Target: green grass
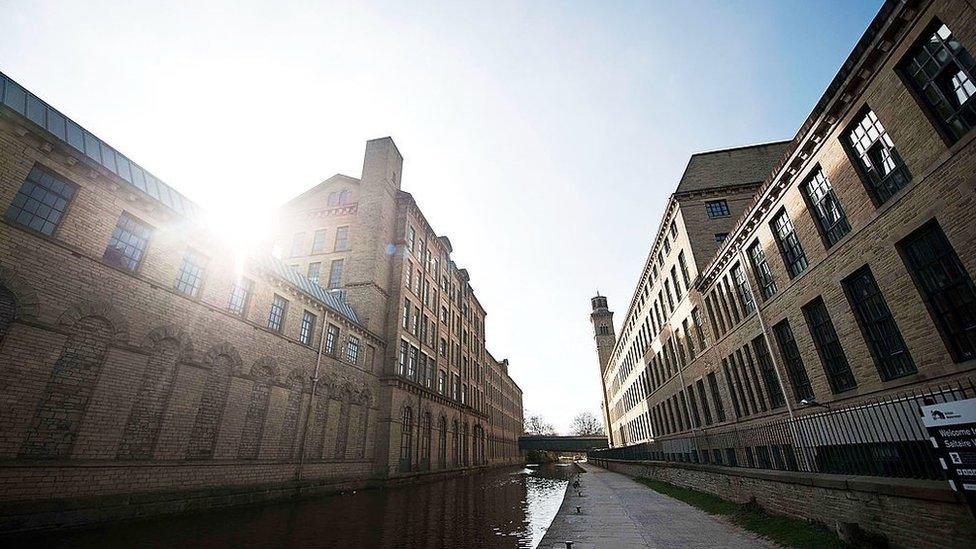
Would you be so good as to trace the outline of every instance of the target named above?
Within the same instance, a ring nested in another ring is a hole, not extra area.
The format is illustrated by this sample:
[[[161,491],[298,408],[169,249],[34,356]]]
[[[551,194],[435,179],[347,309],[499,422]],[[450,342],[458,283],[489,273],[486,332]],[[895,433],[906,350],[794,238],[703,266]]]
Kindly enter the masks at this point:
[[[734,523],[749,531],[760,535],[786,547],[809,548],[842,548],[847,547],[834,532],[822,525],[814,522],[768,513],[755,503],[742,504],[730,501],[708,493],[680,487],[664,482],[641,477],[637,481],[662,494],[687,503],[710,514],[724,516]]]

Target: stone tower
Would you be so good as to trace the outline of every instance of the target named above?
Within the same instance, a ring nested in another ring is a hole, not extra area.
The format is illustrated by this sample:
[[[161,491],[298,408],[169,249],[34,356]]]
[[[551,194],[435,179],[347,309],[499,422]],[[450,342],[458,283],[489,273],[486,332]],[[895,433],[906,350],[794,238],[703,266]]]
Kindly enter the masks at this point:
[[[591,321],[599,362],[602,393],[602,403],[604,426],[611,446],[614,446],[610,420],[605,374],[610,362],[616,340],[613,322],[613,312],[608,309],[607,298],[598,294],[591,299]]]

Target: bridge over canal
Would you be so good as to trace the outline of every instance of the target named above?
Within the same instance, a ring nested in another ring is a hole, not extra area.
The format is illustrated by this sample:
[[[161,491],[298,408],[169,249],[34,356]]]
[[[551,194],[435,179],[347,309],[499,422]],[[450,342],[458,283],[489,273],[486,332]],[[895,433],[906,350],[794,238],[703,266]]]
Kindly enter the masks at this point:
[[[518,448],[523,451],[543,451],[580,453],[592,450],[608,448],[608,441],[606,437],[538,435],[528,435],[519,437]]]

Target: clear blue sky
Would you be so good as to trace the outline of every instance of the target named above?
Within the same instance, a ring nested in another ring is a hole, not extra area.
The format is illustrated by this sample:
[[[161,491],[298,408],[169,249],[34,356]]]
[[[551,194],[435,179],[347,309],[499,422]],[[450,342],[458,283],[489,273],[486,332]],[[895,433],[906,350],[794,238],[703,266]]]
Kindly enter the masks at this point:
[[[131,1],[59,2],[0,0],[0,69],[233,226],[249,232],[281,202],[336,172],[359,176],[365,140],[390,134],[405,157],[403,188],[413,194],[437,232],[450,236],[458,263],[470,270],[473,285],[487,310],[488,347],[495,356],[510,358],[512,374],[524,390],[526,409],[545,415],[562,430],[582,408],[597,412],[600,399],[597,362],[588,319],[590,297],[599,289],[623,317],[665,203],[692,152],[792,137],[879,7],[882,1],[571,2],[387,3],[265,2],[147,3]]]

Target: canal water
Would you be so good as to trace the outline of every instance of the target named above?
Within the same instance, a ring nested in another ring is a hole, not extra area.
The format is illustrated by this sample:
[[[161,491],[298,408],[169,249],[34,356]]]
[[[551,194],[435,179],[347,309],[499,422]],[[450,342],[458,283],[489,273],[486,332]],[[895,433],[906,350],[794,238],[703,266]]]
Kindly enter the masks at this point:
[[[333,547],[343,549],[372,548],[391,549],[410,548],[467,548],[530,549],[537,546],[560,506],[570,477],[577,469],[573,465],[562,463],[526,467],[493,469],[477,474],[382,490],[369,490],[305,500],[196,513],[191,515],[116,524],[99,528],[0,541],[7,547],[121,548],[142,547],[215,548],[220,547]]]

